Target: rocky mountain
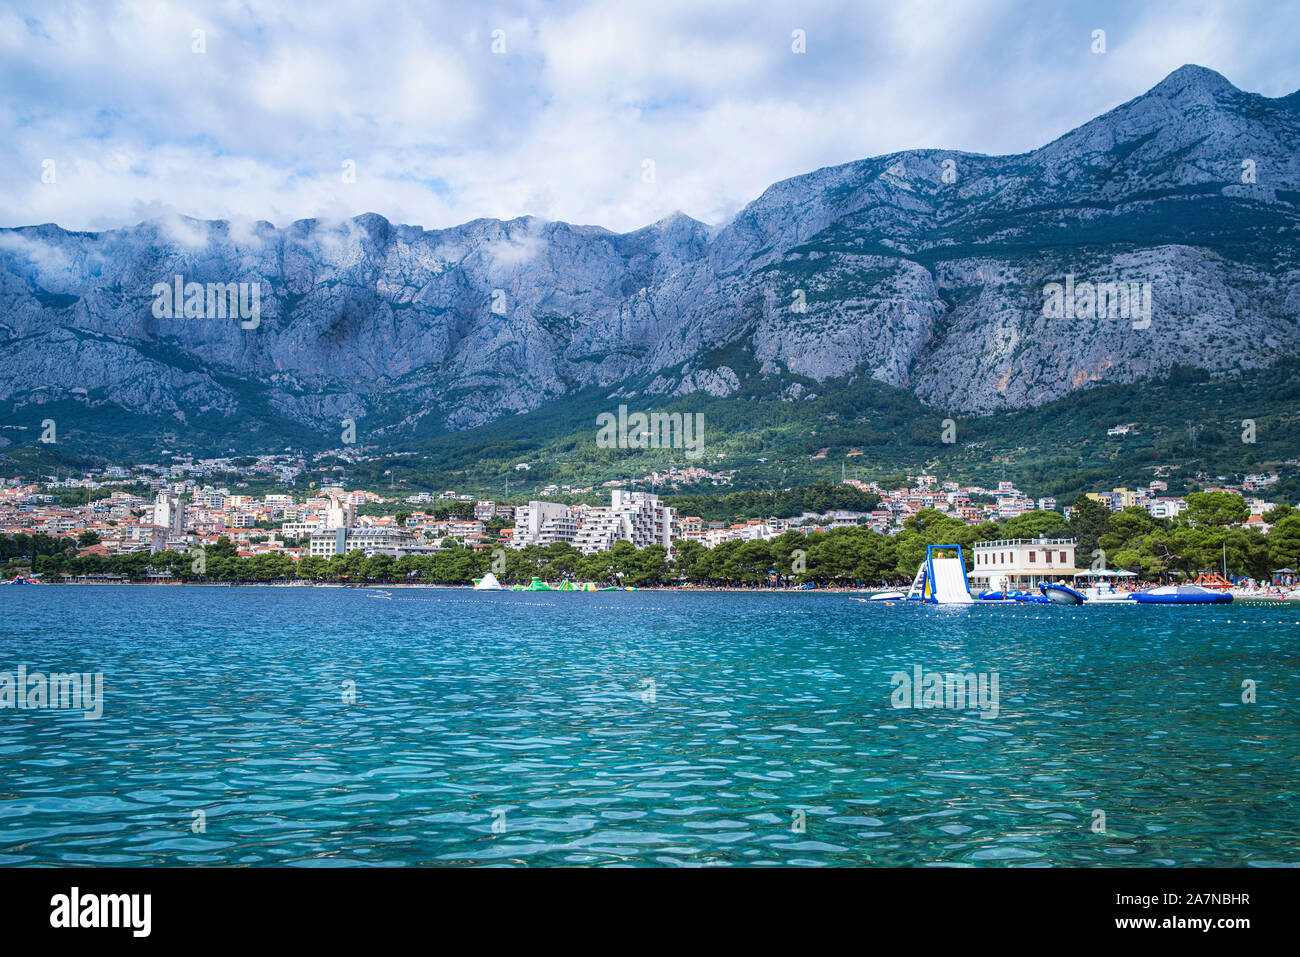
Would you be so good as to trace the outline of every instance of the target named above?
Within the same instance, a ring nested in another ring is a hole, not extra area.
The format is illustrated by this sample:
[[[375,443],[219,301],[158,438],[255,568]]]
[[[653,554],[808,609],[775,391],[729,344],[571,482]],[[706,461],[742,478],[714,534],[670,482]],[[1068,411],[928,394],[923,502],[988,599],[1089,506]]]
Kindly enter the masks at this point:
[[[978,413],[1036,405],[1099,382],[1137,382],[1186,364],[1226,376],[1300,351],[1300,92],[1275,100],[1238,90],[1214,71],[1187,65],[1146,93],[1029,154],[997,157],[933,150],[909,151],[828,168],[775,184],[722,228],[678,214],[629,234],[536,219],[480,220],[440,231],[393,224],[373,213],[340,222],[300,221],[285,227],[173,218],[92,234],[46,225],[0,230],[0,421],[27,421],[48,403],[82,410],[87,423],[110,412],[187,425],[224,422],[232,440],[296,428],[337,438],[341,419],[354,418],[367,441],[379,444],[473,426],[599,385],[617,399],[710,394],[809,397],[828,379],[851,382],[866,377],[906,388],[937,409]],[[158,284],[172,285],[179,274],[185,283],[257,283],[257,322],[159,309]],[[1096,308],[1083,291],[1109,282],[1135,294]],[[1065,311],[1044,308],[1054,283],[1076,294]]]

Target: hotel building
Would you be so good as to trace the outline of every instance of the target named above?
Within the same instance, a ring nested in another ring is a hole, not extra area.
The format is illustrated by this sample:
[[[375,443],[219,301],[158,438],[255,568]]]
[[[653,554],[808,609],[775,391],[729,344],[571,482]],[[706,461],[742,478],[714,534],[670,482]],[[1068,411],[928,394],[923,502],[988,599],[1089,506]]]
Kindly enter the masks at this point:
[[[585,554],[607,550],[619,541],[628,541],[638,549],[657,544],[671,550],[675,521],[675,510],[662,505],[657,495],[616,489],[611,492],[611,505],[607,508],[594,508],[589,510],[574,539],[575,546]]]
[[[428,554],[436,550],[434,546],[423,543],[413,535],[396,529],[367,527],[345,528],[339,527],[312,532],[308,554],[327,559],[337,554],[345,554],[352,551],[361,551],[367,556],[378,554],[397,556],[408,554]]]
[[[1004,540],[976,543],[973,547],[974,566],[968,575],[972,592],[989,589],[1000,589],[1005,580],[1008,590],[1034,590],[1043,582],[1070,578],[1080,571],[1075,565],[1076,539],[1049,539]]]
[[[519,507],[516,511],[512,548],[523,548],[530,545],[548,545],[557,542],[573,543],[578,531],[579,523],[573,509],[564,504],[540,501],[530,501],[528,505]]]

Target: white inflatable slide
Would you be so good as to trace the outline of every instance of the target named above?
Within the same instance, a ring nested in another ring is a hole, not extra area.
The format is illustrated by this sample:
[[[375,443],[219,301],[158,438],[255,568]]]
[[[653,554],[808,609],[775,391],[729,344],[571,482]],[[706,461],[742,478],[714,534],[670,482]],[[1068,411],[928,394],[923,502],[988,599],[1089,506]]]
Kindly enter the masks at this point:
[[[933,600],[938,603],[972,603],[974,600],[969,591],[964,564],[961,558],[931,558],[930,563],[934,577]]]
[[[944,604],[969,604],[975,602],[970,592],[960,545],[927,547],[926,559],[919,568],[912,586],[907,595],[907,599]],[[956,552],[956,557],[936,557],[935,552]]]

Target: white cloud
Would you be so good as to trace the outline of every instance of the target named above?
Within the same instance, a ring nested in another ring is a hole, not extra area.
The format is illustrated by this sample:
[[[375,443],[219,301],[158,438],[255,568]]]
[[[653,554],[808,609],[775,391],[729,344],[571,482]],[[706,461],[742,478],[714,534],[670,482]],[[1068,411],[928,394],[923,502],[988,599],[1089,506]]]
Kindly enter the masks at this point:
[[[73,275],[72,265],[64,251],[58,247],[18,233],[0,233],[0,249],[30,262],[35,268],[35,276],[38,281],[56,283]]]
[[[486,216],[508,219],[527,213],[627,231],[679,210],[711,223],[724,220],[774,181],[820,167],[914,146],[998,153],[1027,151],[1144,91],[1186,61],[1218,69],[1240,87],[1276,96],[1300,87],[1300,63],[1291,48],[1300,12],[1259,0],[1186,9],[1176,1],[1042,5],[1022,0],[748,3],[663,0],[631,8],[611,0],[546,4],[533,0],[490,6],[274,2],[205,4],[16,1],[0,16],[0,159],[13,174],[0,196],[0,225],[56,222],[70,228],[100,228],[132,222],[141,208],[170,207],[189,217],[287,221],[321,215],[344,217],[368,211],[435,229]],[[1099,57],[1088,49],[1093,28],[1106,28],[1109,52]],[[792,53],[789,36],[796,27],[807,32],[807,54]],[[206,53],[191,51],[193,30],[206,30]],[[57,182],[41,182],[42,160],[56,163]],[[506,54],[492,53],[493,30],[505,30]],[[356,182],[343,182],[341,162],[355,160]],[[655,183],[641,181],[645,159],[655,162]]]

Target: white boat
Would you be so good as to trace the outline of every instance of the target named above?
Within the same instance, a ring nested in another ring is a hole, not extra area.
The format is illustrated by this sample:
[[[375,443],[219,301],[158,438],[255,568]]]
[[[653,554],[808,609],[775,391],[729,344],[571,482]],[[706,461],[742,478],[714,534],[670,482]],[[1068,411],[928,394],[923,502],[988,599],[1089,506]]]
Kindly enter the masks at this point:
[[[866,600],[871,601],[885,601],[904,600],[906,596],[901,591],[886,591],[869,595]]]

